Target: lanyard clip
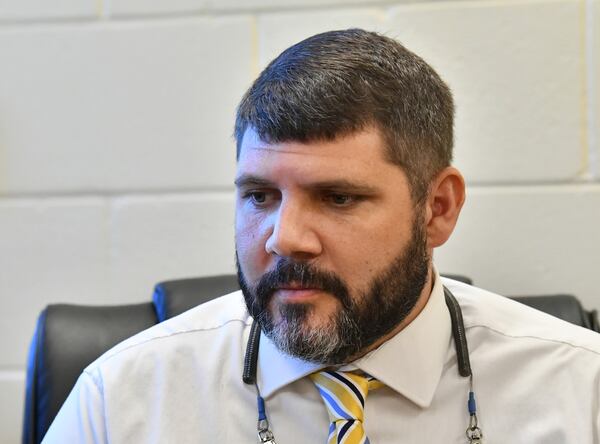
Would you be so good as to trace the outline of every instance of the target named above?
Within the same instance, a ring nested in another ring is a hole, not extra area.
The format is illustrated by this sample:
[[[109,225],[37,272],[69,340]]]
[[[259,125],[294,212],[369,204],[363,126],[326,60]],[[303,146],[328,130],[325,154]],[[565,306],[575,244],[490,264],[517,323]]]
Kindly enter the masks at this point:
[[[468,402],[468,409],[470,416],[468,429],[467,427],[466,431],[466,435],[469,441],[467,442],[470,444],[483,444],[483,434],[481,430],[478,425],[477,411],[475,397],[473,389],[473,379],[471,374],[470,381],[471,389],[469,393]]]
[[[479,437],[475,437],[475,435],[474,435],[470,438],[469,439],[469,444],[483,444],[482,437],[482,435],[479,435]]]
[[[468,439],[468,444],[483,444],[483,434],[481,430],[478,426],[478,423],[476,414],[472,414],[470,418],[470,422],[469,426],[466,431],[466,435]]]
[[[270,429],[269,424],[266,413],[264,400],[261,395],[257,384],[255,383],[257,394],[258,420],[257,425],[258,436],[260,444],[276,444],[273,433]]]
[[[258,424],[257,426],[259,442],[262,444],[276,444],[273,434],[269,428],[269,424],[266,419],[258,420]]]

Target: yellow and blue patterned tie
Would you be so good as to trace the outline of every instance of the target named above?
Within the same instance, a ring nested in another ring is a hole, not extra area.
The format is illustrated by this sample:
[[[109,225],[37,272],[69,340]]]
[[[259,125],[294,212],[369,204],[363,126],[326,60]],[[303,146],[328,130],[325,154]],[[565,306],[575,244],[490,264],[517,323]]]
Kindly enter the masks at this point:
[[[331,422],[327,444],[370,444],[363,426],[365,401],[369,391],[384,386],[381,382],[371,377],[365,377],[352,373],[331,371],[327,370],[312,374],[310,377],[317,387],[328,411]]]

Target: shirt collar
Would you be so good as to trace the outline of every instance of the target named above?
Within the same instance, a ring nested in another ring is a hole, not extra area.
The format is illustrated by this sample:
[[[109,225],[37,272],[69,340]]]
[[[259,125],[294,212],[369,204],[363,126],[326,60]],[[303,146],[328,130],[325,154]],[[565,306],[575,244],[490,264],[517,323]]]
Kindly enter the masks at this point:
[[[368,373],[422,408],[429,407],[441,376],[451,338],[451,326],[450,319],[445,303],[442,283],[438,274],[434,270],[434,285],[427,304],[415,319],[400,332],[373,351],[351,364]],[[281,388],[320,369],[323,365],[310,363],[284,354],[266,336],[261,335],[258,364],[258,383],[263,397],[268,397]]]

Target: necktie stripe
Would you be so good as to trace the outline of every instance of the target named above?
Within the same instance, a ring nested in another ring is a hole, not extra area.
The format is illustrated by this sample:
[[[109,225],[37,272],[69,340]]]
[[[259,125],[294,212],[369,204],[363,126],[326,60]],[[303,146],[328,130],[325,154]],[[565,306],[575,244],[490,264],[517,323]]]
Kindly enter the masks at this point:
[[[334,423],[333,422],[330,426],[330,430],[332,427],[333,429],[329,434],[327,444],[337,444],[337,435],[336,428]]]
[[[358,398],[354,392],[345,384],[326,373],[323,373],[314,377],[313,380],[317,386],[325,390],[336,399],[339,404],[349,413],[352,415],[362,415],[363,405],[359,400],[365,397]]]
[[[347,430],[342,439],[338,438],[338,442],[341,444],[362,444],[366,437],[364,429],[362,425],[359,421],[355,421]]]
[[[313,380],[319,388],[325,390],[332,398],[336,400],[336,403],[352,417],[362,417],[363,406],[353,391],[349,389],[347,385],[343,384],[338,380],[325,373],[314,376]]]
[[[350,428],[354,425],[354,421],[352,419],[351,421],[347,421],[340,429],[338,432],[338,443],[342,443],[344,439]]]
[[[334,422],[330,423],[329,432],[329,433],[331,439],[331,435],[336,431],[336,427]]]
[[[325,372],[332,377],[337,379],[344,384],[347,385],[350,390],[355,394],[364,409],[364,403],[365,403],[362,391],[356,384],[357,383],[350,378],[346,378],[341,374],[329,371]]]
[[[330,408],[332,408],[338,416],[344,419],[349,420],[353,418],[352,414],[344,409],[342,402],[337,399],[337,397],[326,390],[319,387],[319,391],[322,397]]]
[[[330,421],[328,444],[370,444],[363,427],[364,405],[370,387],[382,386],[383,384],[369,376],[365,377],[356,374],[328,371],[322,371],[309,376],[316,385],[329,413]]]

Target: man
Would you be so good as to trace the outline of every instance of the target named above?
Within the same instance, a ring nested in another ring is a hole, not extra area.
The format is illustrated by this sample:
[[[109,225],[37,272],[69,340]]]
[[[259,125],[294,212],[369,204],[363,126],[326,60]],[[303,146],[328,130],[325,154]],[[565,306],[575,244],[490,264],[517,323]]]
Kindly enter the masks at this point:
[[[46,443],[213,443],[416,443],[600,443],[599,426],[600,342],[597,335],[482,290],[439,277],[432,263],[432,251],[450,237],[464,200],[464,179],[450,164],[452,153],[453,104],[449,89],[429,65],[394,40],[357,29],[318,34],[286,50],[267,67],[242,99],[235,124],[238,153],[237,177],[236,242],[239,281],[242,290],[199,307],[125,341],[86,369],[45,438]],[[262,332],[257,343],[251,331],[254,319]],[[466,402],[471,391],[479,403]]]

